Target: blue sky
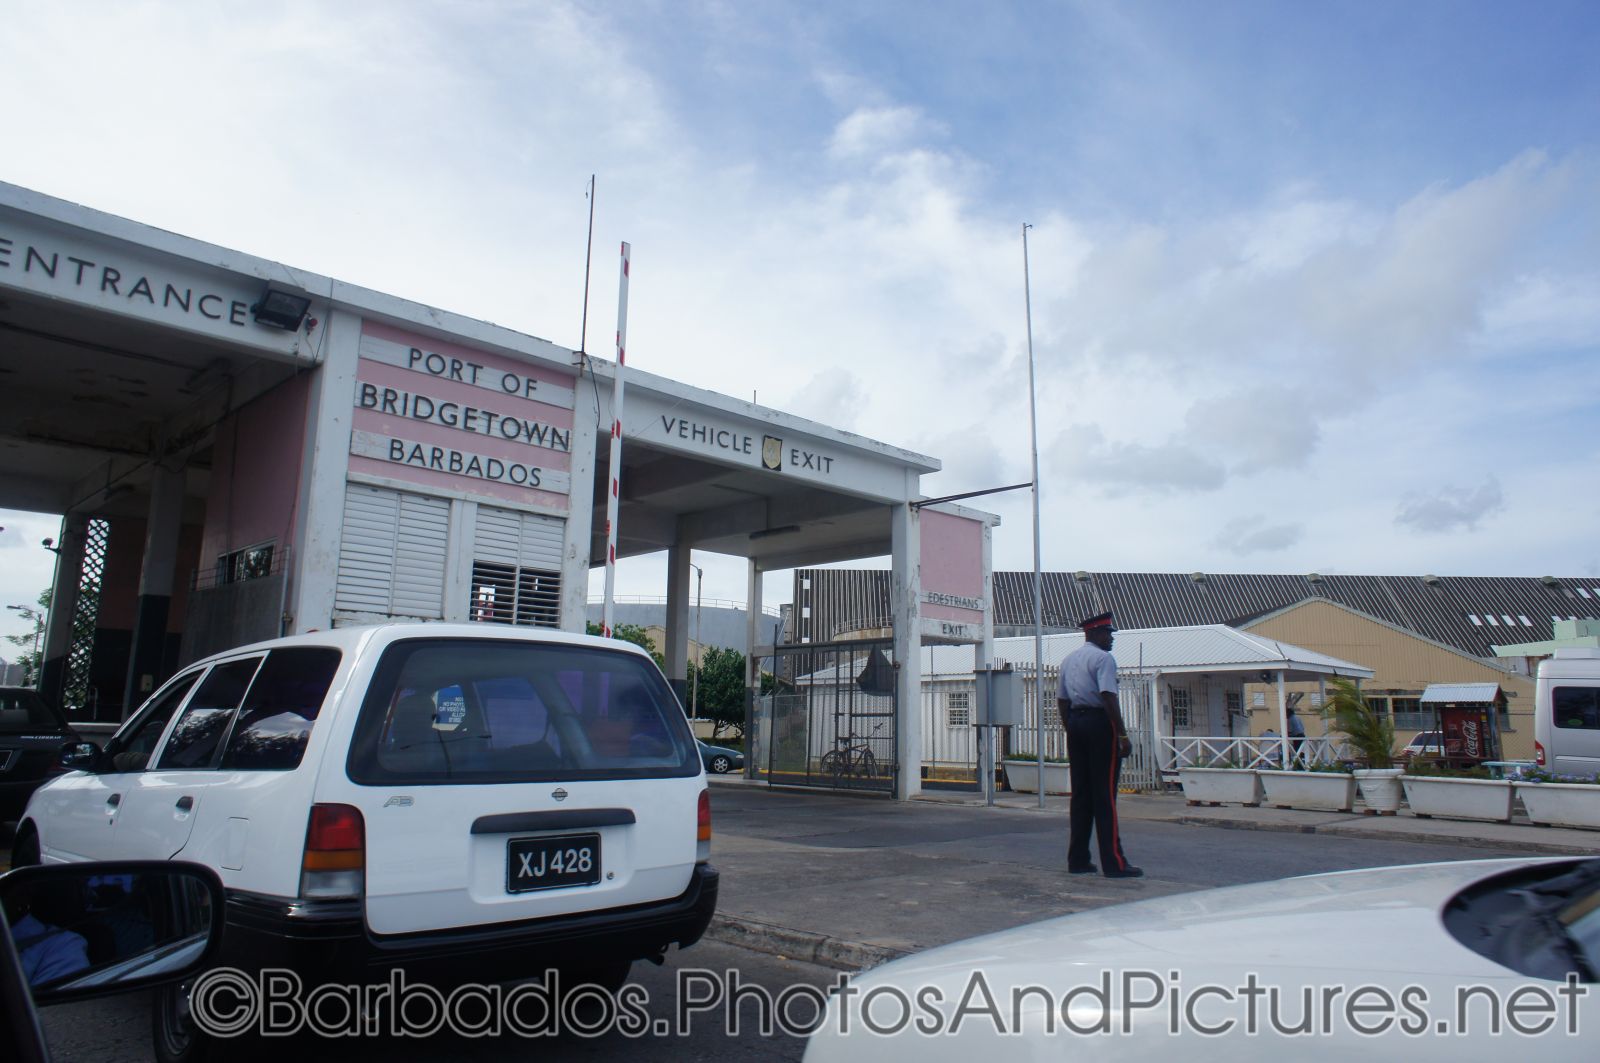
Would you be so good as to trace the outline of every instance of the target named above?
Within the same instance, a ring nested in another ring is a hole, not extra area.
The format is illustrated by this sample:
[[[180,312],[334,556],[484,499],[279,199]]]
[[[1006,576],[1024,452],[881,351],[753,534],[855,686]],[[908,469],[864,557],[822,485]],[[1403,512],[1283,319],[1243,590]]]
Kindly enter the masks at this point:
[[[1484,3],[314,3],[280,4],[22,3],[8,19],[11,83],[38,87],[9,117],[0,178],[128,217],[577,345],[587,177],[599,174],[589,347],[603,353],[613,324],[615,243],[634,244],[630,363],[934,455],[946,466],[924,489],[945,494],[1028,478],[1020,223],[1030,221],[1047,567],[1078,569],[1600,575],[1600,442],[1600,6],[1588,2]],[[16,550],[0,593],[31,599],[40,519],[10,516],[0,551]],[[1031,564],[1027,501],[998,496],[997,567]],[[743,598],[742,565],[708,558],[707,596]],[[645,559],[624,570],[625,593],[659,593],[662,563]],[[267,195],[295,209],[262,217],[254,209]]]

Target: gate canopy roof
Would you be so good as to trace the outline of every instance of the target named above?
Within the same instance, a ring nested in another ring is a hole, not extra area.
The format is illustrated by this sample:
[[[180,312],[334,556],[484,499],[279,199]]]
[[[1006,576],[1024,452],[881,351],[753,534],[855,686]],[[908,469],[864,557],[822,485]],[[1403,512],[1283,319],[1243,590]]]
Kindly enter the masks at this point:
[[[1371,679],[1373,669],[1311,650],[1218,625],[1188,627],[1117,630],[1113,651],[1119,671],[1174,673],[1242,673],[1246,679],[1262,679],[1261,673],[1270,673],[1273,680],[1281,673],[1288,681],[1304,681],[1330,676]],[[971,674],[973,653],[964,649],[936,647],[925,649],[925,676]],[[1029,671],[1034,668],[1034,640],[1031,636],[995,639],[995,659]],[[1046,635],[1043,641],[1046,669],[1058,667],[1063,658],[1084,643],[1082,633]]]

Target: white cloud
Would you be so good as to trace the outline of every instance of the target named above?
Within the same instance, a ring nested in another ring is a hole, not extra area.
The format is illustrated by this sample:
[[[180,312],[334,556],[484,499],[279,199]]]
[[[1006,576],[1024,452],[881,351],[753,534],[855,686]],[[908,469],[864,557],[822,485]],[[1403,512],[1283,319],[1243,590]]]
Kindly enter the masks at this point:
[[[1413,492],[1403,498],[1395,516],[1395,523],[1425,533],[1442,533],[1476,530],[1483,521],[1505,510],[1506,502],[1498,481],[1491,476],[1475,488],[1465,488],[1449,485],[1430,492]]]
[[[1281,552],[1299,543],[1304,537],[1304,526],[1298,523],[1268,524],[1263,516],[1240,517],[1228,522],[1219,532],[1213,542],[1214,546],[1238,556],[1247,556],[1264,553]]]
[[[918,109],[904,106],[890,107],[864,107],[856,109],[838,124],[828,145],[829,154],[839,160],[864,159],[871,160],[883,155],[915,147],[921,140],[938,131],[938,125],[929,122]]]
[[[1591,556],[1597,516],[1548,491],[1494,500],[1478,489],[1406,500],[1407,526],[1479,527],[1476,543],[1396,534],[1383,515],[1418,484],[1450,483],[1468,469],[1554,468],[1547,487],[1593,466],[1589,435],[1534,436],[1548,409],[1592,427],[1595,393],[1547,371],[1550,348],[1592,356],[1600,331],[1593,234],[1600,230],[1600,182],[1592,155],[1503,152],[1500,165],[1439,165],[1437,183],[1385,196],[1310,165],[1264,197],[1176,187],[1158,210],[1074,199],[1068,178],[1127,151],[1115,128],[1091,124],[1083,142],[1045,126],[1022,131],[1034,183],[998,164],[964,132],[955,90],[917,95],[914,80],[830,48],[825,14],[785,15],[761,44],[793,62],[782,101],[755,90],[738,65],[754,18],[727,4],[669,14],[730,33],[718,55],[672,54],[650,35],[655,7],[624,13],[580,3],[373,6],[298,2],[275,7],[110,5],[88,18],[71,5],[28,5],[18,17],[12,79],[53,89],[8,117],[8,181],[574,345],[579,341],[587,175],[599,173],[588,347],[607,355],[620,240],[634,244],[629,362],[727,395],[750,396],[943,459],[947,471],[923,482],[932,495],[1029,478],[1020,223],[1034,222],[1030,244],[1048,564],[1183,570],[1220,567],[1242,543],[1291,568],[1505,570]],[[1191,56],[1173,78],[1158,76],[1172,57],[1131,14],[1092,15],[1124,64],[1081,93],[1137,93],[1140,115],[1202,116],[1212,131],[1228,125],[1227,103]],[[996,565],[1022,567],[1032,550],[1015,497],[994,499],[1009,521],[996,540]],[[741,136],[683,85],[709,68],[702,92],[772,139]],[[259,123],[272,114],[294,115],[293,135],[264,137]],[[1088,542],[1074,530],[1087,509],[1110,534]],[[107,103],[115,91],[137,102],[141,122]],[[744,596],[736,564],[716,596]],[[59,78],[58,55],[75,55],[75,77]],[[249,208],[267,202],[294,204],[290,213]],[[653,568],[633,590],[656,593]]]
[[[1049,453],[1055,466],[1073,479],[1094,485],[1107,494],[1113,496],[1144,491],[1212,491],[1221,487],[1225,479],[1224,467],[1176,440],[1154,445],[1132,442],[1107,440],[1099,428],[1092,425],[1071,425],[1051,445]]]

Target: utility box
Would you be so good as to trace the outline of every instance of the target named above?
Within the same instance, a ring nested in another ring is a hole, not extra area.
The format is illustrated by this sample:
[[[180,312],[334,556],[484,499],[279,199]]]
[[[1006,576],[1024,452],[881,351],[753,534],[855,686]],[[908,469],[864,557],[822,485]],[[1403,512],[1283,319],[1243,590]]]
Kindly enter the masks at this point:
[[[1023,691],[1021,678],[1009,664],[999,668],[980,668],[975,670],[976,690],[976,710],[972,722],[978,727],[1021,727],[1023,722]]]

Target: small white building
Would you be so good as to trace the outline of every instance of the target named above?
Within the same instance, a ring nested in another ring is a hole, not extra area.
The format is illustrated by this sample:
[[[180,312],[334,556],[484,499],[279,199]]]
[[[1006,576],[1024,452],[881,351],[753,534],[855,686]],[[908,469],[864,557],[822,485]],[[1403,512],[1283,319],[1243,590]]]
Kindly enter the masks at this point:
[[[1160,771],[1192,758],[1191,751],[1249,738],[1251,714],[1268,714],[1271,729],[1284,735],[1290,699],[1285,684],[1338,678],[1370,679],[1374,672],[1365,666],[1221,625],[1118,630],[1112,652],[1118,664],[1124,718],[1135,744],[1135,753],[1123,770],[1125,784],[1154,786]],[[977,769],[976,736],[970,719],[974,694],[973,653],[969,648],[935,646],[922,648],[924,763],[929,779],[970,780]],[[1034,756],[1037,752],[1037,689],[1034,638],[1024,637],[994,640],[994,664],[1009,664],[1025,676],[1025,725],[1007,734],[1000,748],[1010,755]],[[1082,634],[1048,634],[1043,641],[1045,701],[1043,736],[1046,757],[1066,756],[1065,737],[1054,707],[1060,661],[1084,643]],[[1247,691],[1247,685],[1277,692]],[[1310,713],[1322,700],[1315,694]]]

